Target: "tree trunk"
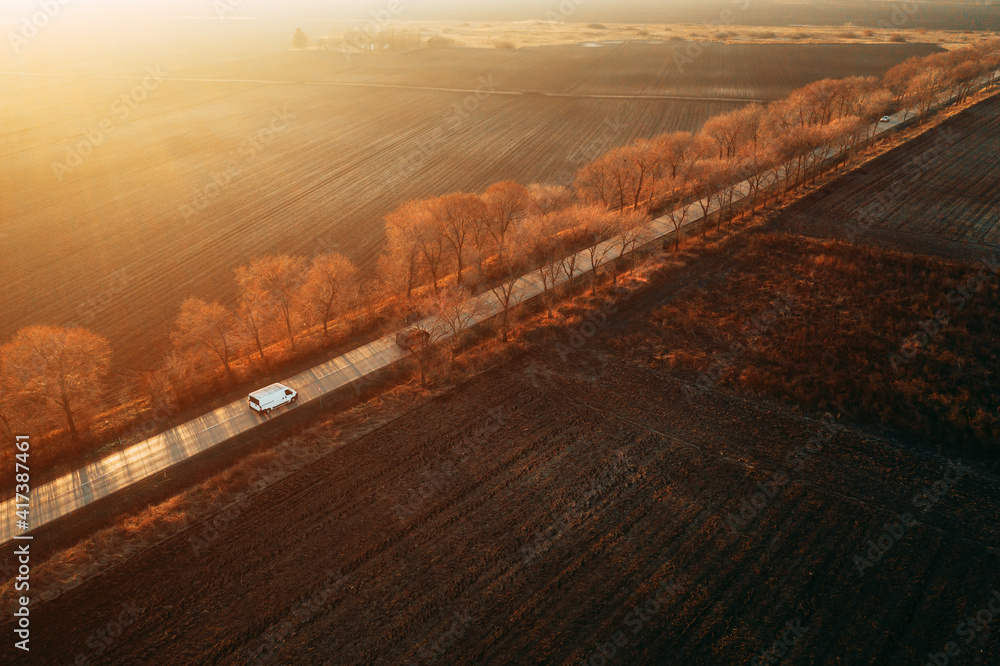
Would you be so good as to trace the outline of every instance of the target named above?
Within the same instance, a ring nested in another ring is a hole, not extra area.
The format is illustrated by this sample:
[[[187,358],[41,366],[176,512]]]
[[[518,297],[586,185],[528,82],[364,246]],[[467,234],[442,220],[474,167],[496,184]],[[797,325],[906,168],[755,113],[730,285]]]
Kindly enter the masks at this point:
[[[76,426],[73,414],[68,401],[65,396],[62,396],[61,402],[67,421],[70,436],[71,440],[75,442],[79,440],[79,435]]]
[[[296,349],[296,342],[294,337],[293,328],[291,322],[291,317],[289,308],[287,306],[283,308],[283,317],[286,323],[286,330],[287,330],[292,350]]]
[[[255,342],[261,361],[265,363],[267,362],[260,338],[258,333],[255,332],[254,335]]]
[[[235,375],[233,371],[228,357],[228,352],[223,357],[223,365],[228,377],[231,382],[235,382]]]

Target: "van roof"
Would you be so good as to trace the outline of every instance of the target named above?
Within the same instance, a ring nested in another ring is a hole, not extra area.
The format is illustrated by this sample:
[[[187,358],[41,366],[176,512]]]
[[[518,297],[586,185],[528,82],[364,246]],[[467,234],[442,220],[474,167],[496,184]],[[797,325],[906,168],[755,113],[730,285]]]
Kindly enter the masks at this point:
[[[250,396],[255,398],[259,401],[264,400],[277,394],[283,394],[287,387],[279,383],[276,383],[262,389],[260,389],[249,394]]]

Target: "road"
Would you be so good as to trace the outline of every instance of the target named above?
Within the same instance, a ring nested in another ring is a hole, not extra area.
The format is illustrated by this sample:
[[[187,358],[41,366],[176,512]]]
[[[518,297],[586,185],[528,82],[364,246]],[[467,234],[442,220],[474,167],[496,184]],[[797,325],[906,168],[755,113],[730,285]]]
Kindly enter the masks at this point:
[[[266,418],[250,411],[244,398],[182,425],[129,447],[31,490],[29,505],[29,530],[16,528],[15,497],[0,503],[0,516],[9,517],[0,521],[0,544],[71,513],[256,427]],[[394,344],[395,332],[281,382],[299,392],[299,400],[296,406],[281,408],[272,418],[279,418],[282,412],[311,402],[357,382],[405,358],[409,354]],[[502,313],[502,306],[491,291],[469,301],[467,323],[471,326]],[[665,239],[676,231],[668,216],[662,216],[648,222],[635,248]],[[540,277],[533,273],[520,277],[513,290],[513,303],[522,303],[543,294]],[[685,208],[681,229],[697,223],[719,209],[716,202],[702,209],[702,202],[693,202]],[[578,253],[573,275],[559,272],[555,287],[593,270],[588,250]],[[603,266],[621,255],[621,250],[614,241],[604,241],[594,256],[603,257]],[[435,341],[445,340],[450,335],[441,322],[429,319],[417,324],[431,331]],[[876,131],[882,133],[898,126],[903,116],[901,111],[879,124]],[[745,180],[740,184],[733,202],[743,199],[751,189]]]

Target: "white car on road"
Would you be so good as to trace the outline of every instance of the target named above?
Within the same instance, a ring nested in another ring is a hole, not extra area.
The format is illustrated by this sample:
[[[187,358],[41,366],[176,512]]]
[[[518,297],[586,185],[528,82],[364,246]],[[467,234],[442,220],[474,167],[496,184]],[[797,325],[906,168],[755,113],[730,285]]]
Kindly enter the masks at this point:
[[[251,410],[255,411],[262,414],[266,414],[278,407],[296,402],[298,395],[296,391],[280,383],[277,383],[249,394],[248,399],[248,404]]]

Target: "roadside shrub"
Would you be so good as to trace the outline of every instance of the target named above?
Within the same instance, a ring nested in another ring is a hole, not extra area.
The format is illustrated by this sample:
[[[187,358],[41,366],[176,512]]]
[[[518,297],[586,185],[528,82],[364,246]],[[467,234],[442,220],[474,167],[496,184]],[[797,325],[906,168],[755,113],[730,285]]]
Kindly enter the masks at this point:
[[[513,50],[517,48],[516,44],[514,42],[507,40],[503,40],[495,42],[495,48],[503,50]]]
[[[589,29],[600,30],[607,30],[607,27],[605,25],[597,23],[592,23],[587,25],[588,30]]]
[[[906,43],[907,39],[904,35],[897,33],[890,36],[889,41],[895,43]]]

